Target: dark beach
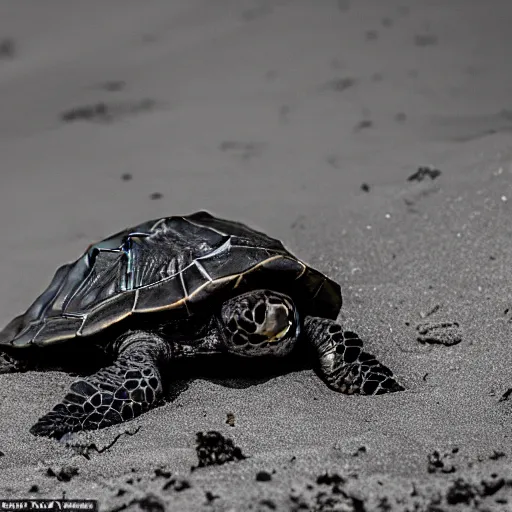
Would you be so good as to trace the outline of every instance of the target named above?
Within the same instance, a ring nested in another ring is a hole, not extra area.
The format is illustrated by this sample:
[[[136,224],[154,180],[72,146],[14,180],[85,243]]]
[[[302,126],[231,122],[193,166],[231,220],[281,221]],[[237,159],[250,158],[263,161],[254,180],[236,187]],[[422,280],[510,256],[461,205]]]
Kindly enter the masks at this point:
[[[74,376],[60,371],[0,375],[0,498],[85,498],[98,500],[101,511],[289,511],[511,512],[512,330],[512,136],[512,4],[507,1],[304,0],[290,1],[219,0],[94,2],[73,3],[49,0],[35,3],[7,2],[0,6],[0,325],[24,310],[49,282],[57,266],[77,258],[90,243],[148,219],[206,209],[222,217],[241,220],[280,239],[292,252],[341,284],[344,301],[340,321],[361,335],[367,349],[393,370],[407,390],[385,396],[346,396],[329,390],[307,363],[250,373],[192,366],[193,381],[181,375],[166,404],[122,425],[71,436],[69,443],[31,436],[29,427],[60,400]],[[247,459],[197,469],[196,432],[217,431],[234,442]]]

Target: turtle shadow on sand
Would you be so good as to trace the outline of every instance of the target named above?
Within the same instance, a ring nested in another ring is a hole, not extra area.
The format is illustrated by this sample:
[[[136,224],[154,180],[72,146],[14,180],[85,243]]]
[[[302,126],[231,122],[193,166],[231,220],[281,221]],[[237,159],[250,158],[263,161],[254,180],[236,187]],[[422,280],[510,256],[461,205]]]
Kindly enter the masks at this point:
[[[239,358],[230,355],[202,356],[180,361],[179,368],[172,370],[173,378],[168,382],[165,400],[172,403],[182,392],[186,390],[193,381],[199,379],[229,388],[236,389],[246,389],[250,387],[260,385],[278,377],[307,369],[311,369],[311,365],[308,361],[305,347],[298,347],[293,353],[284,358],[263,357],[259,358]]]
[[[336,322],[342,303],[340,285],[289,253],[282,243],[239,222],[218,218],[204,211],[188,215],[154,219],[124,230],[90,246],[76,261],[59,267],[47,288],[24,313],[12,319],[0,333],[0,374],[29,369],[59,368],[79,375],[60,402],[29,429],[35,435],[59,438],[71,431],[93,430],[129,420],[179,395],[193,378],[201,378],[232,388],[248,388],[313,362],[327,386],[341,393],[379,394],[404,390],[389,369],[364,350],[360,337]],[[310,351],[310,357],[296,359],[299,348]]]
[[[278,358],[272,357],[242,358],[227,354],[207,355],[201,355],[180,360],[179,365],[175,365],[171,362],[165,372],[166,380],[164,399],[166,403],[175,401],[190,385],[195,380],[200,379],[229,388],[238,389],[244,389],[262,384],[280,376],[312,368],[308,360],[307,347],[298,346],[288,357]],[[113,358],[94,345],[82,346],[63,346],[50,347],[39,354],[37,363],[32,363],[29,371],[43,372],[50,371],[62,371],[72,376],[81,377],[86,377],[111,364]]]

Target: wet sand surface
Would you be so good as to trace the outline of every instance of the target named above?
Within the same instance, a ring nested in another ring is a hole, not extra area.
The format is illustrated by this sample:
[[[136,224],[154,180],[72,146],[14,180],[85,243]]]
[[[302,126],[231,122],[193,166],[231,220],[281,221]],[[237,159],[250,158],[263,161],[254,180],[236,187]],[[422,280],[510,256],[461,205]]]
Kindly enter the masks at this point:
[[[381,397],[347,396],[330,391],[305,361],[271,368],[231,368],[213,359],[180,374],[166,404],[120,426],[69,436],[67,443],[31,436],[28,428],[60,400],[75,376],[58,371],[0,375],[0,498],[86,498],[99,500],[100,510],[323,511],[512,511],[511,425],[512,243],[511,207],[512,199],[512,67],[510,63],[512,5],[507,1],[262,1],[216,0],[72,3],[50,0],[35,4],[7,2],[0,6],[0,284],[0,322],[2,326],[29,305],[61,264],[76,259],[89,243],[148,219],[206,209],[218,215],[243,221],[280,239],[295,254],[341,283],[345,303],[339,320],[361,335],[366,347],[395,372],[407,391]],[[196,432],[218,431],[247,458],[197,469]],[[440,174],[416,173],[421,168],[440,170]]]

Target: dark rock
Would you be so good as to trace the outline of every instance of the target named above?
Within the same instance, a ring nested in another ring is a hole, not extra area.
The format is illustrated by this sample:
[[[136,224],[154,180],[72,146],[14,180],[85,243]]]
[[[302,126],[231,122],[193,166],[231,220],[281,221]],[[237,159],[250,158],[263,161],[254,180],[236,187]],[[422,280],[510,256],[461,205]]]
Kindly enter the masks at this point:
[[[481,488],[479,494],[481,497],[492,496],[502,488],[505,484],[505,480],[502,478],[493,478],[490,480],[481,480]]]
[[[452,473],[456,470],[452,462],[450,454],[445,454],[441,455],[436,449],[435,451],[428,455],[428,462],[427,471],[430,473]]]
[[[222,434],[216,431],[211,431],[204,433],[199,431],[196,435],[196,451],[199,462],[197,468],[212,465],[219,465],[233,461],[239,461],[247,458],[242,452],[240,448],[235,446],[232,440],[224,437]]]
[[[140,510],[148,512],[165,512],[166,508],[165,503],[158,497],[152,494],[148,494],[142,498],[131,501],[129,506],[134,505],[138,505]]]
[[[316,482],[320,485],[324,485],[341,484],[345,483],[345,479],[338,474],[336,473],[330,473],[326,472],[319,476],[318,475]]]
[[[188,480],[180,478],[172,478],[163,486],[162,490],[167,490],[171,489],[177,492],[180,492],[187,489],[191,488],[191,485]]]
[[[235,415],[231,412],[227,414],[226,424],[227,424],[232,427],[236,426],[235,425]]]
[[[506,457],[506,455],[504,452],[495,450],[489,457],[490,460],[498,460],[498,459]]]
[[[53,477],[57,478],[57,480],[61,481],[68,482],[75,476],[79,474],[78,468],[71,466],[64,466],[56,473],[52,468],[48,468],[46,474],[49,477]]]
[[[365,446],[361,446],[352,454],[355,458],[356,457],[367,452],[367,448]]]
[[[162,467],[161,467],[154,469],[155,478],[170,478],[172,474],[170,471]]]
[[[509,389],[505,391],[499,400],[500,402],[508,400],[512,394],[512,388],[509,388]]]
[[[277,506],[276,505],[272,500],[268,499],[264,499],[259,502],[260,504],[261,505],[266,507],[272,510],[276,510]]]
[[[272,475],[266,471],[259,471],[256,475],[256,480],[259,481],[269,481],[272,479]]]
[[[446,497],[447,502],[451,505],[459,504],[460,503],[469,504],[472,500],[476,494],[474,488],[469,484],[460,478],[453,482],[447,492]]]
[[[221,496],[215,495],[210,491],[206,491],[205,495],[206,495],[207,502],[210,503],[214,501],[214,500],[219,498]]]
[[[417,171],[406,179],[409,181],[416,181],[421,182],[427,177],[433,180],[441,175],[441,171],[437,169],[429,167],[419,167]]]

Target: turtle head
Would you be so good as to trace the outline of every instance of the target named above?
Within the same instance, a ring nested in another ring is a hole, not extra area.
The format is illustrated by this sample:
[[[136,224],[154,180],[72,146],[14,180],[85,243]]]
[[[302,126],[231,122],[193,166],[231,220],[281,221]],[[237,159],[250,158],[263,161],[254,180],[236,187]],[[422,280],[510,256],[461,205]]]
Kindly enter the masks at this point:
[[[297,310],[291,299],[287,296],[277,292],[268,290],[256,290],[236,296],[226,301],[222,306],[220,314],[220,325],[227,349],[231,353],[243,356],[276,355],[285,355],[291,351],[298,337],[300,327]]]

